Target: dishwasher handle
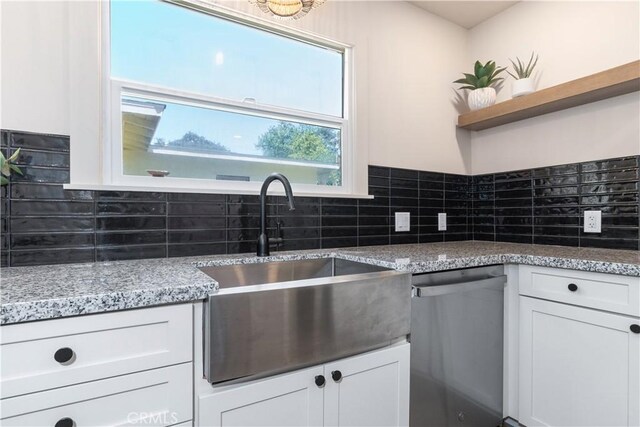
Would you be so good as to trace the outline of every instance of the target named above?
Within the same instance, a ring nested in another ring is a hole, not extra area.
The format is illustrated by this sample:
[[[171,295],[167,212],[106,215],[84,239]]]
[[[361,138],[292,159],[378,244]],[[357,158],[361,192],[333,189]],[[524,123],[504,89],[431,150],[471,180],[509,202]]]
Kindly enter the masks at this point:
[[[431,285],[427,286],[413,285],[413,297],[430,297],[465,292],[480,289],[503,289],[507,280],[507,275],[501,275],[482,279],[462,282],[443,285]]]

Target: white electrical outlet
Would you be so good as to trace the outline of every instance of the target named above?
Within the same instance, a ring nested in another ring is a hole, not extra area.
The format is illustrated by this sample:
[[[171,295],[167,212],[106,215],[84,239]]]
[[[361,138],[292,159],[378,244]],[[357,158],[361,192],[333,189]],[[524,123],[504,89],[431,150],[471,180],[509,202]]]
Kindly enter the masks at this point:
[[[601,233],[601,211],[597,210],[593,210],[591,211],[584,211],[584,233]]]
[[[410,231],[410,212],[395,212],[395,231],[398,232]]]
[[[438,213],[438,231],[446,231],[447,229],[447,214],[445,213]]]

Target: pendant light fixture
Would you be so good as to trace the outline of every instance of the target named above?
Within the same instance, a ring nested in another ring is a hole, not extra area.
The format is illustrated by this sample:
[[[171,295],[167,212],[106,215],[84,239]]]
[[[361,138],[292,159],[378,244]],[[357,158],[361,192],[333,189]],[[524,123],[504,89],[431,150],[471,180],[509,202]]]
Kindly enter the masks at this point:
[[[262,11],[276,17],[286,19],[298,19],[304,16],[312,9],[317,7],[326,1],[324,0],[249,0],[249,2],[256,5]]]

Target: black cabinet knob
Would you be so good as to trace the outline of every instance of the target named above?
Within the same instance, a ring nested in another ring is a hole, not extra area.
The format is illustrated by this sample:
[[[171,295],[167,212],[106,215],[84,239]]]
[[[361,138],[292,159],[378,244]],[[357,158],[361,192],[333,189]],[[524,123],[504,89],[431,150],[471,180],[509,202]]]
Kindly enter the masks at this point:
[[[315,383],[318,387],[323,388],[326,382],[325,378],[323,375],[319,375],[315,377]]]
[[[334,371],[332,371],[331,374],[332,378],[335,382],[339,382],[342,378],[342,373],[338,370]]]
[[[75,422],[70,418],[63,418],[56,422],[55,427],[73,427],[75,426]]]
[[[630,327],[631,332],[635,333],[636,334],[640,334],[640,325],[638,324],[632,324]]]
[[[75,359],[75,354],[74,352],[71,348],[65,347],[57,350],[54,355],[54,358],[58,363],[63,364],[68,364],[72,363]]]
[[[576,284],[572,283],[568,285],[568,289],[572,292],[574,292],[578,290],[578,286]]]

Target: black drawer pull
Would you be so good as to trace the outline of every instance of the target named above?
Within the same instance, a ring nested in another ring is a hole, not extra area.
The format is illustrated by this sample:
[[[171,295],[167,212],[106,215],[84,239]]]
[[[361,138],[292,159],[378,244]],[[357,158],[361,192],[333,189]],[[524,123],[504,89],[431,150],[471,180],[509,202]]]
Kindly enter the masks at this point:
[[[636,334],[640,334],[640,325],[638,324],[632,324],[630,327],[631,332],[635,333]]]
[[[75,423],[72,418],[63,418],[56,422],[55,427],[75,427],[76,424]]]
[[[323,375],[319,375],[315,377],[315,383],[318,387],[323,388],[326,382],[325,378]]]
[[[75,361],[75,353],[71,348],[65,347],[57,350],[54,355],[54,359],[59,363],[65,365],[69,365]]]
[[[572,292],[574,292],[578,290],[578,286],[576,284],[572,283],[568,285],[568,289]]]
[[[342,375],[341,371],[337,370],[331,372],[332,380],[333,378],[334,382],[338,382],[341,381],[342,377]]]

